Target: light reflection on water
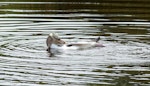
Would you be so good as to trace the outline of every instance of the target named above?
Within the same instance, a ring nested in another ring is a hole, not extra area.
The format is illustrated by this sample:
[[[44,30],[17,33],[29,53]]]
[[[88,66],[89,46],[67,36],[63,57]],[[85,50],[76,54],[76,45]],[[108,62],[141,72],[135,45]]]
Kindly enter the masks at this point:
[[[149,31],[150,25],[148,17],[139,16],[142,11],[141,9],[147,9],[147,4],[139,10],[133,12],[137,12],[137,14],[130,13],[131,8],[125,13],[118,7],[120,6],[118,2],[113,2],[112,6],[115,6],[112,11],[108,12],[106,11],[110,10],[109,3],[102,2],[91,2],[84,3],[74,2],[46,2],[1,2],[0,5],[0,58],[0,85],[34,85],[38,86],[43,85],[47,86],[52,85],[87,85],[91,86],[95,85],[102,86],[149,86],[150,77],[149,73],[150,59],[149,57],[150,53],[149,38],[150,40]],[[101,43],[107,47],[82,50],[67,50],[62,53],[56,54],[50,58],[48,53],[46,51],[46,43],[45,43],[47,36],[50,32],[55,32],[59,34],[62,39],[68,42],[75,42],[85,40],[89,40],[97,38],[99,36],[101,36]],[[140,4],[138,2],[136,6],[132,5],[135,7],[140,7],[144,2]],[[104,3],[107,6],[104,10]],[[130,1],[129,7],[132,7],[132,6]],[[99,7],[103,8],[102,12]],[[88,6],[88,8],[84,8]]]

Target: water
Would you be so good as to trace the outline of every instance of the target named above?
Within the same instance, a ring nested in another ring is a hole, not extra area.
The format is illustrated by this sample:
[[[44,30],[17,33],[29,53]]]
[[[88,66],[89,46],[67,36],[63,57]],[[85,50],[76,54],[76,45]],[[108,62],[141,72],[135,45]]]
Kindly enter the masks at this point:
[[[122,2],[116,0],[94,1],[87,0],[87,2],[82,2],[62,0],[61,2],[58,0],[36,0],[31,2],[28,0],[20,2],[15,1],[11,2],[0,2],[0,85],[7,85],[18,86],[22,85],[33,86],[68,85],[74,85],[97,86],[150,86],[150,40],[150,21],[149,23],[150,17],[149,15],[150,11],[149,0],[144,0],[140,1],[134,0],[122,0]],[[62,39],[68,42],[74,42],[94,39],[101,35],[101,43],[107,47],[99,48],[95,48],[83,50],[79,50],[65,51],[61,53],[56,54],[50,57],[49,53],[46,50],[46,43],[45,43],[47,36],[51,32],[55,32],[59,34]]]

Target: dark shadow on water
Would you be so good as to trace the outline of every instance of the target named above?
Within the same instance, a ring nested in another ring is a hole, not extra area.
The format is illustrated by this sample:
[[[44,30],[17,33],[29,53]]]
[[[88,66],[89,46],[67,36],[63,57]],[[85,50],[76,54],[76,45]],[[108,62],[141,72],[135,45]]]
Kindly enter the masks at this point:
[[[48,51],[47,52],[50,58],[51,57],[55,57],[56,55],[60,55],[64,52],[63,51],[56,49],[51,49]]]

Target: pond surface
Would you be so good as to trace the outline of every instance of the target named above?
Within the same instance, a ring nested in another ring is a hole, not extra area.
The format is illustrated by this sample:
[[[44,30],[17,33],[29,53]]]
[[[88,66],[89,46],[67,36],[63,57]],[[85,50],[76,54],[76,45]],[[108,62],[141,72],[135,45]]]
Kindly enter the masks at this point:
[[[72,2],[65,0],[32,0],[32,3],[28,0],[20,2],[17,2],[20,0],[13,0],[13,2],[9,2],[9,0],[5,0],[6,2],[2,2],[3,0],[0,3],[0,85],[7,85],[18,86],[22,85],[29,86],[34,86],[67,85],[71,86],[73,85],[96,86],[150,86],[150,21],[150,9],[149,0],[102,0],[103,1],[95,0],[87,0],[87,2],[78,2],[74,0]],[[45,42],[47,37],[50,32],[55,32],[59,34],[61,38],[67,42],[72,42],[83,41],[94,39],[100,36],[101,38],[100,43],[106,46],[101,48],[96,48],[81,50],[67,50],[62,53],[56,54],[50,57],[48,52],[46,50],[47,47]]]

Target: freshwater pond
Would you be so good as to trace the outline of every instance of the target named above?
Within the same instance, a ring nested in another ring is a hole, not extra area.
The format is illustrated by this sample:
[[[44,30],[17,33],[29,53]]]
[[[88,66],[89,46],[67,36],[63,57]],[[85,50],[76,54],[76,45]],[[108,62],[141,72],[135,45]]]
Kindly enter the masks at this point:
[[[11,3],[9,0],[5,0],[5,2],[2,0],[0,3],[0,85],[15,86],[25,85],[26,86],[44,86],[57,85],[59,86],[64,85],[73,86],[71,85],[96,86],[150,86],[150,24],[149,20],[150,20],[149,0],[124,0],[120,1],[116,0],[106,0],[102,1],[98,0],[90,1],[92,0],[82,1],[78,2],[74,0],[73,1],[65,0],[28,0],[24,1],[14,0]],[[46,39],[49,33],[52,32],[58,33],[61,38],[67,42],[74,42],[81,41],[92,40],[100,36],[101,38],[100,43],[106,46],[99,48],[94,48],[82,50],[67,50],[62,53],[56,54],[50,57],[49,54],[46,50]]]

